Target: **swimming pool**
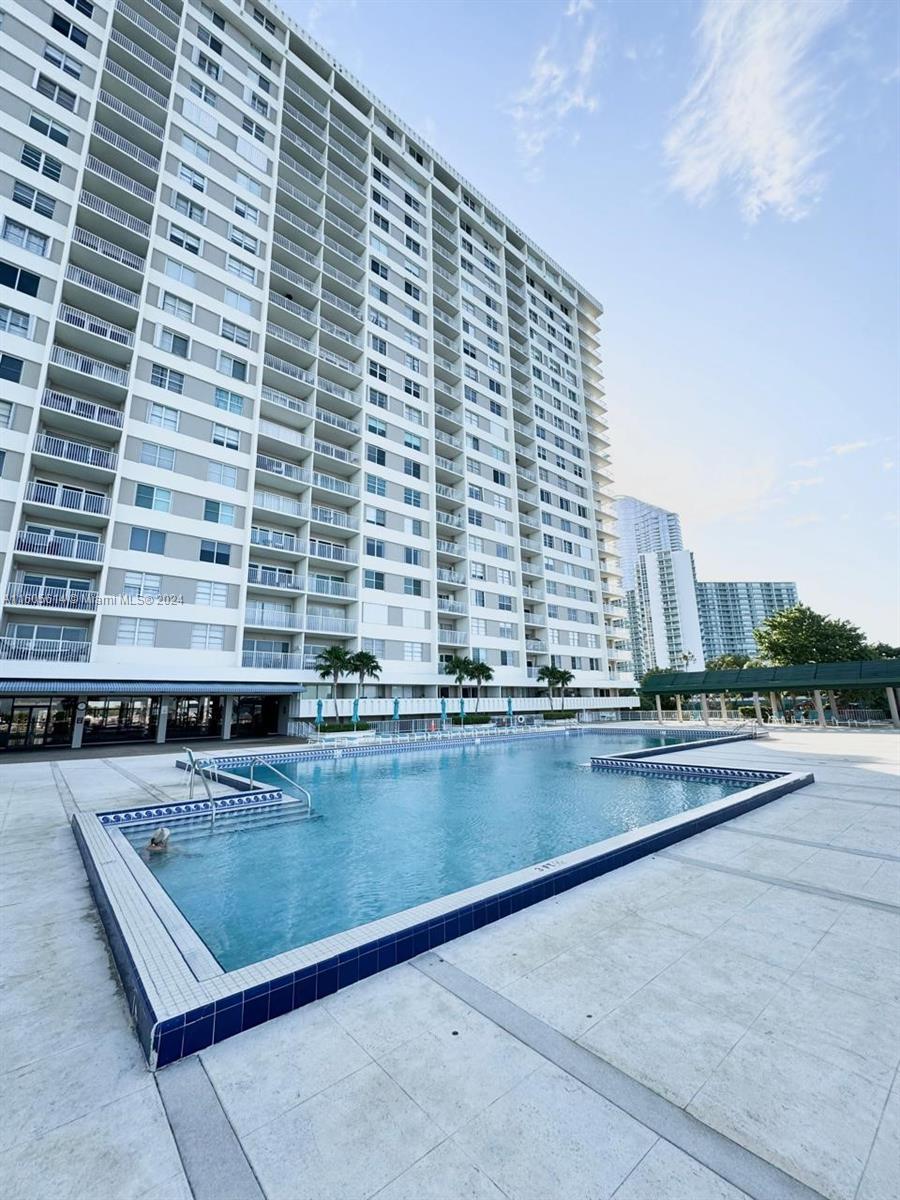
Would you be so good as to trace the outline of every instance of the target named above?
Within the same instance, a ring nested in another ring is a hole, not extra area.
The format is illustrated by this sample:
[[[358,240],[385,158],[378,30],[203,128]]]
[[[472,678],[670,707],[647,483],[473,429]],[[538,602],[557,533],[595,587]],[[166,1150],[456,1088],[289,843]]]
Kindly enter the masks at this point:
[[[667,745],[667,739],[646,733],[551,737],[311,762],[279,762],[276,770],[303,784],[312,793],[315,816],[308,820],[292,812],[219,816],[213,829],[207,821],[173,823],[170,853],[145,856],[148,868],[224,970],[230,971],[402,911],[745,790],[747,782],[590,772],[590,757]],[[284,778],[265,765],[256,765],[254,782],[279,788]],[[135,848],[147,845],[145,828],[123,831]],[[228,767],[231,775],[249,776],[250,766]]]

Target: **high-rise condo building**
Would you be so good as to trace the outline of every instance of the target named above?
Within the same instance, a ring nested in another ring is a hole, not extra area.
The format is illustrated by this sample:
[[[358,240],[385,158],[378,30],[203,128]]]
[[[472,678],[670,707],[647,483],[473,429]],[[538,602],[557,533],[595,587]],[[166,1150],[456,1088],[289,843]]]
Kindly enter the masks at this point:
[[[695,572],[692,553],[684,549],[679,516],[675,513],[632,497],[619,497],[616,502],[622,573],[629,622],[635,675],[639,677],[651,668],[703,669],[703,653],[695,589]]]
[[[758,654],[758,648],[753,631],[769,616],[779,611],[792,607],[798,603],[797,588],[794,582],[756,581],[726,581],[722,582],[697,582],[697,594],[704,653],[707,660],[726,654],[741,654],[753,657]]]
[[[601,307],[591,294],[276,8],[249,0],[5,0],[0,149],[0,525],[0,745],[11,747],[285,731],[316,713],[316,655],[331,644],[370,652],[381,661],[381,678],[368,681],[363,715],[432,715],[455,690],[442,668],[452,654],[482,660],[494,668],[481,711],[529,711],[547,706],[537,672],[552,664],[572,671],[571,704],[592,709],[625,707],[632,678],[620,588],[598,336]]]

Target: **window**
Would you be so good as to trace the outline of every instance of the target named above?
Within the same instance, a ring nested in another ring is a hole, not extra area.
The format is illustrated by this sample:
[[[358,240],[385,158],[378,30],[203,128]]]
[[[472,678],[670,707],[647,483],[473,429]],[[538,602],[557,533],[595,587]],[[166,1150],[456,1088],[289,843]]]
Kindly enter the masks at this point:
[[[191,93],[204,101],[210,108],[217,108],[217,93],[210,86],[200,79],[193,77],[190,80],[189,89]],[[197,123],[205,124],[205,119]]]
[[[382,527],[386,526],[386,514],[385,510],[367,505],[365,507],[365,518],[366,522]]]
[[[404,436],[404,445],[408,448],[418,451],[421,451],[422,447],[422,440],[420,436],[409,431],[405,431]]]
[[[42,95],[53,101],[68,111],[75,111],[77,100],[76,94],[56,83],[47,76],[40,74],[35,85],[36,90]]]
[[[82,64],[72,56],[64,52],[50,43],[46,43],[43,54],[44,59],[76,80],[81,79]]]
[[[382,382],[387,382],[387,367],[383,364],[370,360],[368,364],[368,372],[370,376],[375,378]]]
[[[242,261],[229,254],[226,260],[226,269],[232,274],[249,282],[254,283],[256,278],[256,272],[255,268],[248,264],[243,263]]]
[[[386,481],[378,476],[366,474],[366,491],[371,494],[382,496],[386,496]]]
[[[171,512],[172,494],[171,490],[144,484],[137,484],[135,491],[135,506],[162,512]]]
[[[253,301],[248,297],[242,293],[230,288],[226,288],[224,294],[224,300],[227,305],[233,307],[246,314],[252,314],[253,308]]]
[[[380,590],[384,590],[384,585],[385,577],[383,572],[366,569],[364,572],[364,587],[368,589]]]
[[[155,402],[149,402],[147,409],[147,423],[171,430],[177,431],[179,423],[179,412],[175,408]]]
[[[0,332],[4,332],[29,339],[31,330],[31,317],[29,313],[0,304]]]
[[[163,469],[175,469],[175,449],[149,442],[143,442],[141,446],[140,459],[142,463]]]
[[[420,464],[405,457],[404,462],[404,473],[414,478],[419,479],[421,478],[421,468]]]
[[[86,48],[89,37],[85,31],[57,12],[53,12],[50,22],[53,29],[67,39],[72,41],[81,48]]]
[[[159,348],[181,358],[189,358],[190,340],[187,336],[180,334],[169,328],[164,327],[159,330],[157,344]]]
[[[7,382],[18,383],[20,382],[25,362],[21,359],[5,353],[0,355],[0,379]]]
[[[199,581],[196,585],[195,602],[199,605],[214,607],[227,607],[228,601],[228,584],[209,581]]]
[[[196,287],[197,277],[196,272],[191,268],[175,259],[167,257],[165,260],[165,275],[191,287]]]
[[[260,198],[263,191],[261,183],[244,173],[239,171],[236,178],[238,186],[244,190]]]
[[[93,16],[94,6],[89,0],[66,0],[66,2],[80,13],[90,18]]]
[[[372,334],[370,337],[371,348],[378,353],[385,355],[387,354],[387,342],[379,336]]]
[[[176,193],[174,199],[173,206],[177,212],[187,217],[200,223],[205,223],[206,217],[206,209],[201,205],[187,196],[181,193]]]
[[[193,624],[191,631],[190,649],[221,650],[225,648],[225,626],[217,624]]]
[[[383,558],[385,557],[385,542],[381,540],[367,537],[365,540],[365,555]]]
[[[197,57],[197,67],[213,80],[218,81],[220,76],[220,68],[218,63],[203,52],[198,52]]]
[[[256,112],[265,117],[269,117],[269,103],[261,96],[252,92],[250,103],[251,108]]]
[[[51,118],[32,110],[29,120],[29,126],[36,131],[47,136],[52,140],[63,146],[68,145],[70,130],[65,126]]]
[[[169,241],[191,253],[196,255],[200,254],[202,244],[200,238],[178,226],[174,225],[169,225]]]
[[[407,546],[404,549],[404,561],[410,565],[422,565],[422,550]]]
[[[129,549],[134,551],[161,554],[165,553],[166,536],[165,532],[139,527],[132,527],[130,534]]]
[[[422,493],[412,488],[404,488],[403,499],[405,504],[418,508],[422,508]]]
[[[421,291],[419,287],[405,280],[404,285],[405,293],[416,300],[421,300]]]
[[[263,27],[269,34],[276,34],[276,27],[273,21],[260,10],[254,7],[253,12],[253,18],[255,22]]]
[[[384,640],[378,639],[364,638],[362,641],[362,647],[363,651],[382,657],[385,655],[385,648],[386,644]]]
[[[222,41],[213,35],[204,26],[198,26],[197,35],[199,40],[213,52],[219,55],[223,53],[223,45]]]
[[[387,436],[387,426],[385,422],[373,416],[369,416],[367,422],[367,431],[378,436]]]
[[[49,237],[21,223],[10,218],[6,218],[3,226],[2,239],[42,257],[46,255],[50,241]]]
[[[244,131],[251,134],[257,141],[264,142],[266,135],[266,131],[263,126],[248,116],[242,117],[242,127]]]
[[[240,447],[240,434],[238,430],[215,422],[212,427],[212,431],[211,440],[213,444],[236,450]]]
[[[370,261],[370,269],[375,275],[383,279],[387,280],[389,276],[388,267],[377,259],[373,258]]]
[[[147,646],[151,647],[155,645],[157,621],[153,620],[134,618],[119,618],[117,623],[116,640],[116,646]]]
[[[161,575],[142,572],[128,571],[124,575],[123,594],[130,597],[148,596],[153,597],[159,595],[161,590]]]
[[[153,364],[151,368],[151,383],[155,385],[177,394],[183,394],[185,376],[181,373],[159,364]]]
[[[221,336],[225,339],[235,343],[243,347],[249,347],[251,342],[251,335],[250,330],[235,324],[233,322],[223,319],[221,325]]]
[[[414,536],[424,536],[424,523],[419,519],[415,518],[403,517],[403,527],[405,532]]]
[[[232,226],[229,232],[229,238],[232,243],[242,248],[251,253],[256,254],[259,252],[259,244],[258,239],[244,232],[236,227]]]
[[[210,160],[210,152],[209,148],[192,136],[186,133],[181,133],[181,144],[186,151],[192,154],[203,162],[207,164]]]
[[[236,518],[236,509],[234,505],[207,499],[204,504],[204,520],[234,526]]]
[[[219,371],[234,379],[246,381],[248,376],[248,363],[244,360],[220,351],[218,361],[218,367]]]
[[[199,556],[199,561],[214,563],[220,565],[230,565],[231,544],[206,539],[202,539],[200,543]]]
[[[260,213],[257,208],[240,198],[236,198],[234,202],[234,211],[237,216],[254,224],[259,224]]]
[[[176,316],[189,322],[193,321],[193,304],[169,292],[164,292],[162,302],[162,310]]]
[[[214,403],[216,408],[225,411],[239,415],[243,415],[244,409],[244,398],[235,392],[223,388],[217,387],[214,394]]]
[[[404,661],[414,661],[419,662],[424,660],[424,644],[417,642],[404,642]]]
[[[386,454],[384,449],[378,446],[370,445],[367,448],[367,461],[383,466],[386,464]]]
[[[380,408],[384,409],[388,409],[388,398],[387,394],[370,387],[368,390],[368,401]]]
[[[421,398],[422,390],[420,384],[408,378],[404,378],[404,392],[418,399]]]
[[[55,181],[59,181],[62,169],[61,161],[41,151],[25,142],[22,149],[20,160],[23,165]]]
[[[209,461],[207,465],[207,481],[219,484],[226,487],[236,488],[238,479],[237,468],[231,465],[221,463],[213,461]]]

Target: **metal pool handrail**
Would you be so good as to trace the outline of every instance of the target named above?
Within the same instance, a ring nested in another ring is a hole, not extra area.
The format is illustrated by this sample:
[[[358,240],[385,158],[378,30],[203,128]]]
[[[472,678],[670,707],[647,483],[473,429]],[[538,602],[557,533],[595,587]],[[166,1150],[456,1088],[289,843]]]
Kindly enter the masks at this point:
[[[306,798],[308,815],[312,813],[312,804],[310,792],[304,787],[281,772],[275,767],[264,759],[258,756],[251,759],[250,768],[249,781],[252,787],[255,780],[253,778],[255,765],[260,764],[266,767],[276,775],[290,785],[291,788],[295,788],[302,792]]]

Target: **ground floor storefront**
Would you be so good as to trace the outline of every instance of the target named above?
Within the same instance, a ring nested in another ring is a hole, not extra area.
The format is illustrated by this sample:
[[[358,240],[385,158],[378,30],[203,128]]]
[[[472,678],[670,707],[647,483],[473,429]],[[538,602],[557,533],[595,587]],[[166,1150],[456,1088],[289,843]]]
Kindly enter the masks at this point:
[[[203,739],[262,738],[285,731],[287,700],[297,689],[260,688],[251,694],[226,689],[223,684],[191,685],[191,693],[175,691],[175,685],[144,683],[103,684],[103,694],[96,694],[96,685],[68,681],[38,684],[24,680],[0,682],[0,752],[48,749],[122,743],[160,743]]]

